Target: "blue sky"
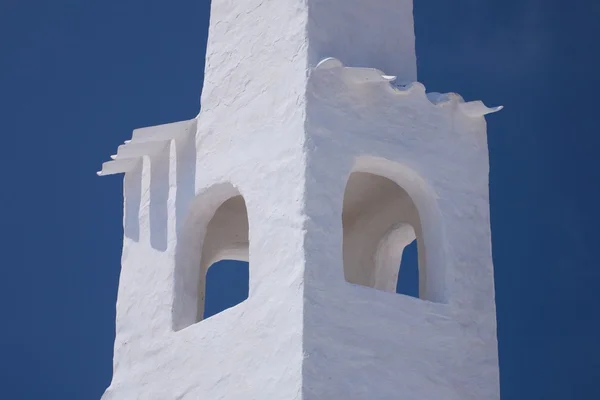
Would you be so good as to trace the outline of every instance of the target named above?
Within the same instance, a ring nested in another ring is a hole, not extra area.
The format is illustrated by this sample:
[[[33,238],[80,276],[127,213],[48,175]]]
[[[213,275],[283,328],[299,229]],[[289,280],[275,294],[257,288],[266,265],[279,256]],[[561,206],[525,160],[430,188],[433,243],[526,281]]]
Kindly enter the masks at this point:
[[[122,236],[121,177],[97,178],[94,171],[135,128],[192,118],[198,113],[209,8],[208,1],[104,0],[6,1],[0,2],[0,101],[4,142],[1,160],[3,187],[1,191],[3,250],[0,285],[2,311],[0,385],[4,399],[98,400],[111,378],[114,319]],[[600,238],[600,170],[597,153],[600,143],[596,111],[600,89],[600,3],[592,0],[414,0],[420,80],[432,91],[457,91],[469,100],[482,99],[489,105],[505,104],[505,110],[488,118],[491,165],[491,209],[497,296],[502,400],[600,399],[600,312],[600,268],[593,249]]]

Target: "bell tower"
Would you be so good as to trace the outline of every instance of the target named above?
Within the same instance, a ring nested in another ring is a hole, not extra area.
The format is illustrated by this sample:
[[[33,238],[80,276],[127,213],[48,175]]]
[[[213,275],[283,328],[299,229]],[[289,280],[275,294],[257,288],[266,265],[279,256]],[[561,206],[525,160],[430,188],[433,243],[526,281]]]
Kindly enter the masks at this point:
[[[459,95],[428,92],[416,79],[412,0],[212,0],[201,113],[191,120],[135,130],[98,175],[124,174],[124,243],[118,295],[113,379],[102,399],[318,400],[326,398],[351,400],[500,399],[488,188],[488,153],[485,115],[501,108],[488,108],[481,101],[465,102]],[[220,260],[250,261],[249,299],[203,321],[207,269]],[[416,238],[419,250],[419,299],[394,293],[404,247]]]

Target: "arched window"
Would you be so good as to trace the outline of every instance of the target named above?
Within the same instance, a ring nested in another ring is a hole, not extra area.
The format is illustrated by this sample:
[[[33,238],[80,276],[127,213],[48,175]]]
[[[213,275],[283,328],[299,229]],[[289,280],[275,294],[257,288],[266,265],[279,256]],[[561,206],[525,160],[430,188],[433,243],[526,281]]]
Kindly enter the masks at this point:
[[[419,288],[423,283],[423,254],[417,255],[417,241],[421,246],[421,223],[418,211],[413,201],[406,191],[390,179],[367,172],[354,172],[350,175],[345,192],[342,218],[343,228],[344,275],[348,282],[390,292],[394,292],[419,297]]]
[[[238,191],[230,184],[223,184],[214,186],[199,194],[193,201],[178,238],[174,282],[175,286],[173,304],[173,330],[179,330],[221,312],[242,302],[248,297],[249,279],[248,263],[249,259],[249,245],[248,218],[245,201]]]
[[[202,254],[200,262],[200,272],[198,294],[198,321],[223,311],[244,301],[248,296],[249,275],[248,270],[249,247],[248,238],[248,219],[246,207],[243,197],[239,195],[227,200],[218,208],[208,225],[202,249]],[[210,308],[206,308],[208,299]],[[242,263],[233,262],[238,261]]]

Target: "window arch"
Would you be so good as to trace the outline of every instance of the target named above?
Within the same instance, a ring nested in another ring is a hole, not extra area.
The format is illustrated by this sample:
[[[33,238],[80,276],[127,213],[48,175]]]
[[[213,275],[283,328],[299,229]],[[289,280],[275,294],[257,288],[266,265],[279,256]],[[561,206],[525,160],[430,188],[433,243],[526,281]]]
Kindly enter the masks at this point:
[[[205,311],[207,274],[210,267],[223,261],[242,261],[247,263],[249,259],[248,224],[248,217],[245,202],[240,194],[224,202],[216,211],[209,223],[206,232],[201,254],[200,266],[200,274],[198,282],[198,312],[196,320],[200,321],[205,318]],[[221,296],[228,296],[227,290],[221,291]],[[248,282],[245,286],[246,294],[248,290]],[[231,287],[233,286],[224,284],[223,288]],[[218,310],[213,310],[210,314],[214,314]],[[222,280],[217,279],[216,285]],[[228,304],[227,298],[223,304]],[[219,265],[214,268],[223,267]]]
[[[232,263],[223,264],[227,261],[238,261],[247,263],[249,259],[249,250],[248,217],[245,200],[241,194],[230,184],[223,184],[212,187],[198,195],[191,204],[190,209],[178,238],[175,271],[175,286],[173,308],[173,330],[180,330],[203,319],[241,302],[230,299],[220,299],[224,307],[216,310],[212,307],[208,315],[205,315],[206,288],[208,270],[214,268],[224,268],[231,269]],[[245,285],[229,285],[225,279],[239,280],[240,276],[234,277],[221,274],[216,283],[227,289],[218,294],[222,297],[230,295],[239,300],[247,298],[248,288],[248,273],[238,268],[243,266],[238,263],[237,271],[243,275],[246,281]],[[240,297],[240,293],[227,293],[233,286],[245,292],[245,296]]]
[[[416,241],[419,248],[423,248],[421,219],[417,207],[408,193],[391,179],[373,173],[357,171],[350,175],[345,190],[342,216],[343,236],[344,275],[348,282],[374,288],[383,291],[403,293],[417,297],[425,292],[421,288],[426,284],[424,250],[418,254],[418,272],[411,274],[411,282],[399,282],[399,277],[408,278],[402,268],[404,250]]]

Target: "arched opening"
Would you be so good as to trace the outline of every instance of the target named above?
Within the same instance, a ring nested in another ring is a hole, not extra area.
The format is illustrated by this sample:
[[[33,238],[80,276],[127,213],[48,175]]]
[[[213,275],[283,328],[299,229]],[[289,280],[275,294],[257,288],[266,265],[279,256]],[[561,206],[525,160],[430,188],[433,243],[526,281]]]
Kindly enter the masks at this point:
[[[175,259],[174,286],[172,313],[172,329],[178,331],[241,303],[248,297],[249,287],[249,224],[245,200],[236,188],[228,183],[213,185],[198,193],[189,204],[178,237]]]
[[[200,275],[198,285],[198,312],[196,320],[199,321],[219,313],[244,301],[248,296],[249,279],[248,264],[249,255],[248,228],[248,218],[245,202],[241,194],[227,200],[218,208],[208,224],[202,248],[200,263]]]
[[[390,179],[367,172],[354,172],[350,175],[345,191],[342,216],[343,238],[344,275],[348,282],[390,292],[395,292],[416,297],[423,293],[422,287],[425,281],[424,252],[418,253],[417,247],[422,248],[422,229],[418,209],[406,191]]]

